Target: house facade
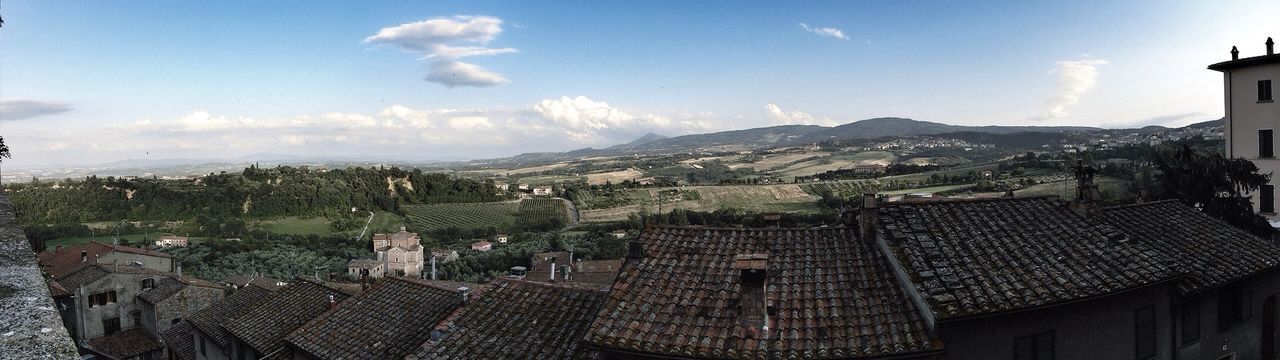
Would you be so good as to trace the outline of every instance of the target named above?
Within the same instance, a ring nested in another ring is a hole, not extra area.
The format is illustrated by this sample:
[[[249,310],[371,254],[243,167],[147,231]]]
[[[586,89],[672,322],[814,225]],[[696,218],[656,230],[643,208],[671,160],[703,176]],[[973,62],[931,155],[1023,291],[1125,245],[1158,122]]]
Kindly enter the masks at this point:
[[[410,233],[402,226],[399,232],[391,234],[374,234],[373,239],[373,245],[379,261],[383,261],[386,265],[385,273],[401,276],[421,277],[424,263],[424,250],[421,244],[421,239],[417,233]]]
[[[1233,47],[1231,53],[1231,60],[1210,65],[1209,69],[1222,72],[1224,81],[1225,127],[1226,157],[1250,159],[1262,173],[1280,173],[1280,158],[1276,157],[1275,145],[1280,127],[1280,103],[1276,102],[1276,91],[1280,83],[1280,55],[1275,52],[1274,41],[1269,37],[1264,45],[1266,50],[1263,55],[1241,58],[1239,50]],[[1253,204],[1256,211],[1273,221],[1277,220],[1275,178],[1272,182],[1253,195]]]
[[[155,241],[155,245],[159,247],[184,247],[188,246],[189,242],[189,238],[185,236],[179,236],[170,234],[166,234],[161,236]]]
[[[173,256],[165,253],[152,250],[120,245],[106,244],[96,241],[91,241],[85,244],[65,247],[61,246],[37,254],[41,265],[51,276],[60,277],[73,270],[77,269],[86,263],[129,265],[137,266],[165,272],[177,272]]]

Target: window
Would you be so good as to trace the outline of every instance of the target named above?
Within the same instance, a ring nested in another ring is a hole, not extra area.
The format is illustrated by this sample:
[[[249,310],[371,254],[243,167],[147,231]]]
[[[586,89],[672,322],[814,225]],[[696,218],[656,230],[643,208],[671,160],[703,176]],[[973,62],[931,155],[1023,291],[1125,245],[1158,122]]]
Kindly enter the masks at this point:
[[[1273,130],[1271,129],[1258,130],[1259,140],[1259,158],[1268,158],[1273,157]]]
[[[1258,83],[1258,102],[1269,102],[1273,100],[1272,91],[1271,80],[1259,80]]]
[[[200,352],[202,356],[207,356],[206,349],[205,339],[202,337],[198,336],[199,340],[199,346]]]
[[[1054,350],[1053,335],[1053,331],[1044,332],[1016,338],[1014,342],[1014,346],[1015,360],[1049,360],[1053,359]]]
[[[113,318],[109,319],[104,319],[103,323],[104,335],[111,335],[116,333],[120,331],[121,327],[119,318]]]
[[[131,326],[139,326],[142,322],[142,316],[141,312],[142,311],[136,310],[129,312],[131,322]]]
[[[1220,331],[1224,331],[1239,323],[1243,320],[1244,310],[1242,289],[1237,286],[1230,286],[1219,289],[1218,294],[1218,327]]]
[[[1136,354],[1136,358],[1140,360],[1154,358],[1156,355],[1156,332],[1155,311],[1153,306],[1149,305],[1137,309],[1134,314],[1135,332],[1136,337],[1135,342]]]
[[[1275,213],[1274,190],[1274,186],[1269,184],[1266,185],[1262,185],[1260,189],[1259,206],[1260,212],[1267,213]]]
[[[146,278],[148,279],[142,279],[141,282],[142,287],[144,290],[153,288],[154,286],[154,279]]]
[[[1181,323],[1181,339],[1183,344],[1188,344],[1197,341],[1200,337],[1200,302],[1198,297],[1188,299],[1181,307],[1180,311]]]
[[[95,307],[104,305],[112,303],[115,303],[117,299],[115,291],[110,291],[108,292],[94,294],[90,295],[89,301],[90,307]]]

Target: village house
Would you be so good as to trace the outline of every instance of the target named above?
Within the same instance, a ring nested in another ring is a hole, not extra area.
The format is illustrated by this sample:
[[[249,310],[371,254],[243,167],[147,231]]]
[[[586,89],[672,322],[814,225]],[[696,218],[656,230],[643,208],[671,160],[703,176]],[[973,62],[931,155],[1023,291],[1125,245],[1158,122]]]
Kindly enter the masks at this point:
[[[347,274],[350,279],[375,279],[382,278],[385,273],[385,262],[374,259],[354,259],[349,261]]]
[[[431,249],[431,254],[433,258],[438,264],[442,264],[454,261],[458,259],[459,255],[457,251],[448,249],[441,248]]]
[[[156,247],[184,247],[188,246],[189,238],[185,236],[179,236],[171,234],[164,234],[159,237],[154,243]]]
[[[242,288],[246,286],[253,285],[269,290],[273,291],[288,284],[286,282],[261,275],[236,275],[225,278],[222,282],[225,289],[234,290]]]
[[[527,271],[525,279],[530,281],[551,282],[567,280],[569,270],[573,261],[572,252],[553,252],[535,253],[531,258],[531,265]]]
[[[184,279],[175,274],[133,265],[110,265],[88,262],[48,281],[55,298],[61,298],[59,311],[69,332],[85,351],[115,358],[160,355],[162,347],[158,337],[160,328],[168,328],[173,318],[193,313],[215,302],[221,295],[221,289],[214,284],[191,278]],[[186,301],[176,302],[162,301],[178,293]]]
[[[385,273],[401,276],[421,277],[424,263],[423,250],[421,239],[417,233],[410,233],[402,226],[399,232],[391,234],[374,234],[372,241],[378,260],[386,263]]]
[[[492,243],[488,241],[481,240],[481,241],[474,242],[470,244],[470,248],[473,250],[484,252],[492,249]]]
[[[525,183],[520,183],[522,184],[518,184],[518,190],[528,190],[530,186],[529,185]]]
[[[339,303],[356,294],[341,288],[332,287],[321,282],[299,277],[287,286],[273,292],[246,311],[223,324],[230,337],[230,354],[235,354],[235,359],[293,358],[291,350],[285,344],[284,339],[287,335],[307,322],[332,309]]]
[[[69,272],[78,269],[85,263],[132,265],[165,272],[176,272],[174,256],[162,252],[129,246],[104,244],[95,240],[84,244],[64,247],[59,245],[52,250],[48,250],[37,254],[41,267],[45,269],[48,274],[56,278],[64,276]]]
[[[239,359],[233,356],[231,343],[232,337],[225,327],[230,320],[248,311],[256,304],[264,299],[276,289],[267,289],[250,282],[229,294],[224,299],[197,313],[162,334],[170,354],[179,359],[190,360],[216,360]]]
[[[611,233],[615,238],[620,239],[626,237],[627,233],[628,232],[624,229],[617,229]]]
[[[1277,85],[1280,81],[1280,53],[1276,53],[1273,38],[1266,38],[1264,55],[1241,58],[1239,50],[1233,46],[1231,50],[1231,60],[1209,65],[1209,69],[1223,73],[1225,97],[1225,156],[1229,158],[1245,158],[1254,163],[1262,173],[1280,173],[1280,162],[1275,153],[1276,128],[1280,126],[1280,106],[1274,93]],[[1276,187],[1270,182],[1251,196],[1256,211],[1275,223],[1280,223],[1280,217],[1276,210]]]
[[[504,244],[508,242],[509,238],[508,234],[502,233],[501,233],[494,236],[494,240],[495,242]]]
[[[534,195],[545,196],[549,196],[553,194],[553,189],[549,186],[540,186],[533,188],[532,193]]]
[[[569,272],[569,282],[607,286],[611,286],[616,278],[623,264],[624,259],[592,260],[587,260],[577,259]]]

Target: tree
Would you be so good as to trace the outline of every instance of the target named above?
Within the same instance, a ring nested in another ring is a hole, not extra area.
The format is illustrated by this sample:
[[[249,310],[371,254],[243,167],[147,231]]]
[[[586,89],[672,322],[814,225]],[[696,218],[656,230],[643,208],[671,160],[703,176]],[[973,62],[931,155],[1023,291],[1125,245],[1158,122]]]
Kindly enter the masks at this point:
[[[11,159],[10,149],[5,145],[4,141],[3,136],[0,136],[0,163],[2,163],[3,159]],[[0,23],[2,23],[2,20],[0,20]]]
[[[1243,158],[1225,158],[1219,153],[1198,153],[1186,145],[1176,150],[1166,148],[1156,151],[1153,157],[1155,167],[1159,172],[1155,177],[1159,194],[1165,198],[1175,198],[1210,215],[1265,238],[1270,238],[1272,230],[1265,218],[1253,212],[1252,201],[1247,194],[1258,190],[1269,181],[1270,174],[1261,174],[1253,163]]]

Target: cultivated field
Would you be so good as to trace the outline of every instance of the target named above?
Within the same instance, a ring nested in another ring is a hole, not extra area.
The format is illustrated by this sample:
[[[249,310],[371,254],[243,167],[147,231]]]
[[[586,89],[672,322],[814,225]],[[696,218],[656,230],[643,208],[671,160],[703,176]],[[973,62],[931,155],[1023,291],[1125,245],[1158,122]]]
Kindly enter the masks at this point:
[[[430,229],[450,227],[450,226],[468,229],[495,227],[501,230],[507,229],[514,223],[517,212],[521,207],[521,202],[510,202],[482,203],[458,203],[405,205],[405,211],[409,222],[419,229]]]
[[[624,181],[629,180],[637,179],[643,176],[642,172],[633,168],[625,170],[609,172],[586,174],[587,182],[592,185],[602,185],[606,183],[618,184]]]
[[[550,221],[557,221],[562,224],[568,224],[571,222],[568,208],[563,200],[558,198],[536,197],[531,197],[523,200],[519,203],[518,210],[514,225],[518,228],[527,228]]]
[[[544,171],[553,170],[560,168],[565,167],[569,165],[568,163],[556,163],[552,164],[513,169],[506,171],[507,175],[523,174],[528,173],[539,173]]]
[[[747,168],[751,168],[757,171],[765,171],[813,158],[830,156],[832,154],[825,152],[809,152],[802,153],[775,155],[769,156],[761,160],[750,163],[736,163],[728,165],[732,169]]]
[[[839,155],[810,160],[794,164],[777,171],[786,181],[798,176],[809,176],[829,171],[852,168],[857,165],[872,164],[887,165],[895,161],[897,157],[891,153],[883,151],[868,151],[845,155]]]
[[[695,199],[668,202],[661,205],[661,211],[666,212],[676,208],[699,211],[712,211],[723,208],[733,208],[756,212],[769,211],[785,211],[794,212],[817,211],[817,198],[804,191],[799,185],[789,184],[776,185],[693,186],[678,188],[683,191],[689,191],[698,193]],[[653,200],[658,194],[659,189],[643,189],[641,193],[632,196],[644,198],[640,203],[603,209],[580,210],[583,221],[607,221],[624,220],[630,214],[639,212],[643,209],[649,212],[656,212],[660,209]]]

